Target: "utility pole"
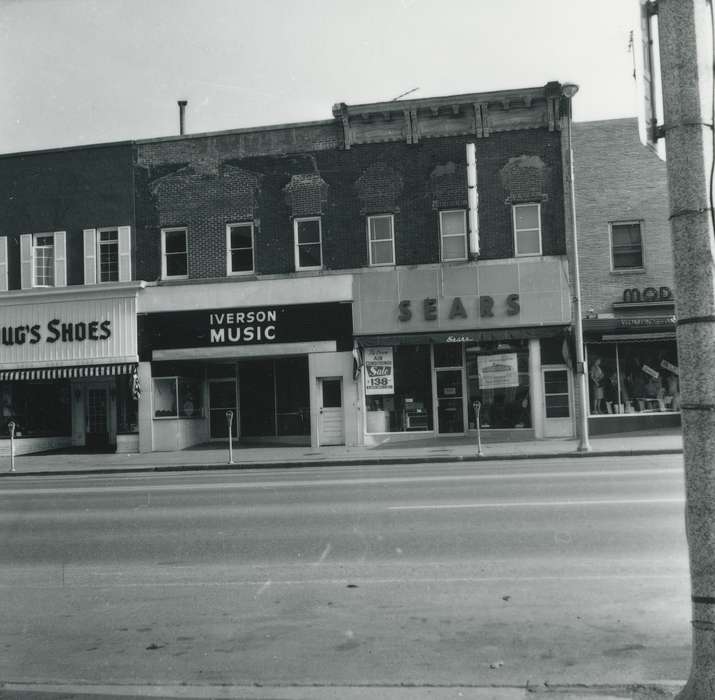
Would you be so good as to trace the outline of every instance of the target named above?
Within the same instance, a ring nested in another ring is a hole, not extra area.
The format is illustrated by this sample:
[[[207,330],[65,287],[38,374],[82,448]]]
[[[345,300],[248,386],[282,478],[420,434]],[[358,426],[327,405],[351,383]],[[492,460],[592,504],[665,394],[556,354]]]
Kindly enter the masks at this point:
[[[712,700],[715,696],[715,245],[713,221],[711,169],[713,160],[713,0],[658,0],[655,6],[658,18],[664,121],[661,131],[665,133],[673,252],[675,268],[677,331],[681,390],[686,490],[686,528],[690,560],[693,646],[691,674],[678,700]]]

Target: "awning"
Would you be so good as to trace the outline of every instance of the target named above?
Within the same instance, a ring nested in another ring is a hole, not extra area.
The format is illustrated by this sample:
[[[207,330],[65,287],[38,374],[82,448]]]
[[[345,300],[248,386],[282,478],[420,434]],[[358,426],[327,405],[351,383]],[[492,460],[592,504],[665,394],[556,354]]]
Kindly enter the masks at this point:
[[[671,340],[675,341],[676,335],[674,331],[672,332],[646,333],[634,334],[607,334],[603,335],[599,338],[589,338],[589,343],[635,342],[650,342],[666,340]]]
[[[562,335],[569,326],[562,325],[558,326],[540,326],[484,329],[464,331],[395,334],[387,335],[374,335],[356,336],[355,341],[359,346],[367,347],[406,345],[435,344],[465,342],[479,342],[504,341],[522,339],[556,337]]]
[[[601,336],[605,334],[620,334],[637,335],[651,333],[675,332],[675,316],[655,316],[653,317],[615,318],[597,319],[584,319],[582,323],[584,335],[591,336]]]
[[[100,377],[133,374],[137,368],[137,363],[118,363],[113,364],[66,367],[28,369],[0,370],[0,381],[22,381],[56,379],[82,378],[89,377]]]

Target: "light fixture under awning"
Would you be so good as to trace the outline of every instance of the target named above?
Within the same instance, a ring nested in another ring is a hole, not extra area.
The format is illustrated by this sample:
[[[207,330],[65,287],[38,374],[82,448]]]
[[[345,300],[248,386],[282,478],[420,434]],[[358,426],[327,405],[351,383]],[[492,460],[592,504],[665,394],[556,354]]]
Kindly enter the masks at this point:
[[[64,379],[126,375],[134,374],[137,369],[137,363],[114,363],[114,364],[48,368],[26,369],[0,370],[0,381],[25,381],[55,379]]]

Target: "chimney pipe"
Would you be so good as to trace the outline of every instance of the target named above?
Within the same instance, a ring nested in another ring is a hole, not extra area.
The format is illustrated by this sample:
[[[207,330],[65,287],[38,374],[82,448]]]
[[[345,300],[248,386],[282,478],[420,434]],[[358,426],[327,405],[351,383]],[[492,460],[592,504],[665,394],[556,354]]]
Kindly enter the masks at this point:
[[[185,109],[187,104],[187,100],[178,100],[179,112],[179,134],[184,136],[185,130]]]

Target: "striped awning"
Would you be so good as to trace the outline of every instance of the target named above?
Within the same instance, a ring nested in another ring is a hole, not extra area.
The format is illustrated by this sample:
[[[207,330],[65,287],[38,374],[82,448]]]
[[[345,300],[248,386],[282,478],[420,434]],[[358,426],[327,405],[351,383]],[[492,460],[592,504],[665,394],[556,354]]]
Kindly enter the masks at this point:
[[[101,377],[132,374],[136,372],[137,363],[118,363],[112,364],[98,365],[28,369],[0,370],[0,381],[21,381],[63,379],[94,377]]]

